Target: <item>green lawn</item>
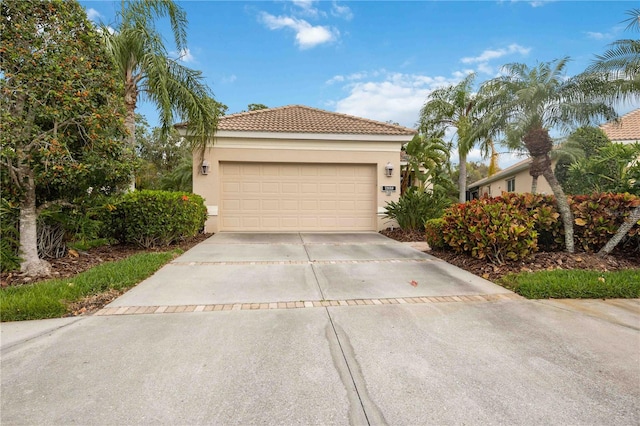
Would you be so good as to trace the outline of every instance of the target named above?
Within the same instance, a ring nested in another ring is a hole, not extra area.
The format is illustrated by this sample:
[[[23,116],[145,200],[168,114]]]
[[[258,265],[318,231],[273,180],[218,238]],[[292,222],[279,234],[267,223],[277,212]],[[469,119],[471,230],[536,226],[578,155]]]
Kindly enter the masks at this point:
[[[563,270],[543,271],[531,273],[522,273],[508,275],[499,280],[500,284],[529,299],[562,298],[571,298],[575,299],[586,298],[640,298],[640,269],[629,269],[619,271],[605,272],[582,270]]]
[[[0,290],[0,321],[13,321],[63,317],[68,311],[68,304],[82,299],[87,296],[103,292],[109,289],[124,290],[129,289],[151,275],[180,252],[176,250],[171,252],[153,253],[140,253],[123,260],[101,264],[71,278],[63,279],[54,279],[26,285],[5,288]]]

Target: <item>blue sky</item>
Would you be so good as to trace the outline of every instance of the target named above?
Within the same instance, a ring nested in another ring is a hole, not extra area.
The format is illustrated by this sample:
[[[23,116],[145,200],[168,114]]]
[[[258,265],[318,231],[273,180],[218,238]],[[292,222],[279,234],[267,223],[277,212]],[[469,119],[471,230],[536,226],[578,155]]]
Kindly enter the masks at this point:
[[[246,110],[248,103],[261,103],[272,107],[301,104],[382,121],[392,120],[408,127],[414,127],[421,107],[432,89],[459,81],[468,71],[476,71],[478,83],[497,76],[501,65],[511,62],[523,62],[530,65],[567,56],[572,58],[567,75],[578,74],[615,39],[638,37],[624,30],[625,11],[639,6],[636,1],[373,1],[186,1],[178,2],[186,11],[189,22],[187,52],[171,52],[189,66],[202,71],[217,100],[227,105],[230,113]],[[113,23],[120,1],[81,1],[92,20]],[[157,121],[154,108],[147,104],[140,109],[152,125]],[[637,104],[619,105],[620,114],[635,108]],[[505,154],[500,160],[503,167],[516,160]],[[172,51],[170,33],[166,31],[168,49]],[[158,22],[158,28],[167,29],[166,22]],[[478,153],[472,153],[470,159],[478,159]]]

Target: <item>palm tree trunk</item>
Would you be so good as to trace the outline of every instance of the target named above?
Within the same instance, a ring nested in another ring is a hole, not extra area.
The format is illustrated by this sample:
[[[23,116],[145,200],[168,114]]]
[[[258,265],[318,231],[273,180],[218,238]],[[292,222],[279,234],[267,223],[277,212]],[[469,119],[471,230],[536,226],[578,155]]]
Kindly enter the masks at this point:
[[[135,111],[137,100],[137,88],[135,83],[130,76],[125,83],[125,109],[126,107],[125,126],[128,133],[126,142],[130,149],[135,152],[136,147],[135,124]],[[136,187],[136,178],[134,173],[131,178],[130,186],[130,190],[134,191]]]
[[[537,188],[538,176],[532,176],[531,192],[532,194],[536,194],[537,192]]]
[[[37,218],[36,203],[35,184],[33,171],[22,165],[23,168],[20,174],[26,178],[26,185],[24,198],[20,205],[19,223],[20,239],[20,254],[22,258],[21,267],[21,271],[27,275],[33,277],[50,275],[51,269],[49,262],[39,258],[37,246]]]
[[[400,194],[403,195],[406,191],[408,187],[409,182],[409,178],[411,171],[410,163],[409,165],[408,163],[403,170],[402,173],[401,185],[401,189]]]
[[[606,244],[598,253],[598,257],[599,256],[603,257],[611,253],[611,252],[628,232],[632,229],[634,225],[640,221],[640,206],[637,206],[626,219],[624,223],[621,225],[616,233]]]
[[[459,203],[466,203],[466,184],[467,174],[466,159],[466,155],[463,155],[459,150],[459,178],[458,182],[459,190]]]
[[[565,251],[569,253],[574,253],[575,250],[574,245],[574,217],[572,213],[566,196],[561,186],[556,178],[550,165],[550,161],[548,161],[549,166],[544,168],[543,175],[549,184],[555,196],[558,208],[562,219],[565,236]]]

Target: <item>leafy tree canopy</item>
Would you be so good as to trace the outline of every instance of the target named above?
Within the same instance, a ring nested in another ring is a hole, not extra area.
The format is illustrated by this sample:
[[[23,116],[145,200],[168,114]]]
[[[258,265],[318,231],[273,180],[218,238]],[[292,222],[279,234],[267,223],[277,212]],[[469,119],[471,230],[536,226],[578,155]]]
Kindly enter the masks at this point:
[[[93,190],[112,191],[127,178],[131,170],[132,152],[124,148],[123,104],[118,95],[122,90],[93,25],[88,21],[84,9],[75,1],[52,0],[48,1],[3,1],[0,5],[0,159],[4,195],[20,205],[20,244],[24,259],[22,270],[33,275],[48,273],[47,265],[38,259],[36,247],[36,206],[47,201],[73,198]]]
[[[251,103],[249,104],[248,105],[248,111],[253,111],[265,109],[268,109],[269,107],[263,104],[257,103]]]

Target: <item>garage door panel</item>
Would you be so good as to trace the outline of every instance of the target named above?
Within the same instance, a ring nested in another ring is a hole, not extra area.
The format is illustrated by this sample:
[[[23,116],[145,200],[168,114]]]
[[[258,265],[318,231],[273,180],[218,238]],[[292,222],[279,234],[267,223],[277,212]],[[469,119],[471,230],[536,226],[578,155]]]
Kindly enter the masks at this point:
[[[331,196],[335,195],[336,194],[338,185],[334,183],[319,183],[318,188],[318,192],[322,194],[327,194]]]
[[[255,199],[257,200],[242,200],[241,203],[241,209],[245,211],[260,211],[260,200]]]
[[[280,205],[280,210],[287,213],[292,212],[297,212],[299,209],[299,201],[297,200],[292,200],[288,199],[286,200],[281,200]]]
[[[276,194],[280,192],[280,186],[278,182],[263,182],[262,185],[262,193],[269,193]]]
[[[282,183],[281,186],[281,193],[284,194],[298,194],[299,192],[299,184],[296,182],[292,183]]]
[[[242,192],[246,194],[252,193],[254,194],[258,194],[262,191],[260,191],[261,187],[260,182],[243,182],[241,186],[242,188]]]
[[[376,229],[376,186],[377,178],[376,169],[374,165],[323,164],[234,163],[220,163],[221,190],[220,213],[219,221],[221,230],[232,231],[369,231]]]
[[[243,176],[261,176],[262,174],[261,165],[257,164],[247,164],[242,167],[242,168],[241,172]]]

